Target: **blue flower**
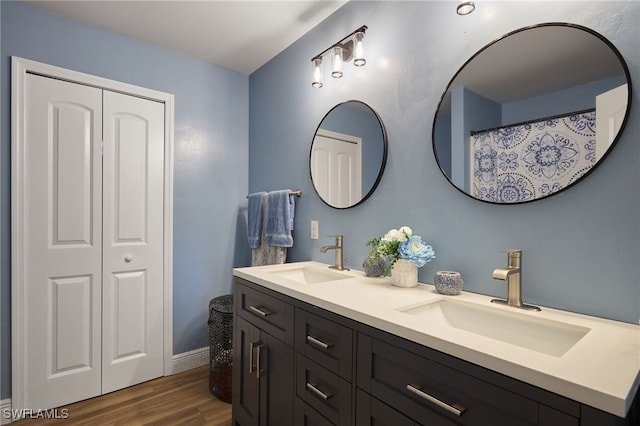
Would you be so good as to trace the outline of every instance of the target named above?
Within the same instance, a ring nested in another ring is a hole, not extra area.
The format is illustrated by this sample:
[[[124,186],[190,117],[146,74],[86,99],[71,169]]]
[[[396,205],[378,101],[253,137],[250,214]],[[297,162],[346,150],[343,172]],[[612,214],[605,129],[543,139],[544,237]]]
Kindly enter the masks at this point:
[[[402,259],[408,260],[414,263],[417,267],[421,267],[435,257],[433,247],[423,242],[420,236],[411,236],[410,238],[400,243],[398,248],[399,256]]]

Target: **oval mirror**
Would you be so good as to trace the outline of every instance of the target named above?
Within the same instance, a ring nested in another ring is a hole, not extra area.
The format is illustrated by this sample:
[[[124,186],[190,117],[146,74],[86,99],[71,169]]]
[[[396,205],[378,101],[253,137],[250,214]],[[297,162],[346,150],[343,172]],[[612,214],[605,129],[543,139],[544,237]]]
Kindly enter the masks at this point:
[[[324,117],[315,132],[310,151],[310,175],[315,190],[322,201],[333,208],[342,209],[353,207],[363,202],[373,193],[381,179],[386,164],[387,150],[387,135],[383,124],[377,113],[362,101],[351,100],[334,106]]]
[[[611,150],[624,128],[630,111],[631,87],[629,70],[619,51],[606,38],[590,29],[573,24],[547,23],[516,30],[487,45],[468,60],[453,77],[441,98],[434,120],[432,136],[434,152],[441,171],[455,187],[469,196],[486,202],[500,204],[529,202],[555,194],[577,183],[593,170]]]

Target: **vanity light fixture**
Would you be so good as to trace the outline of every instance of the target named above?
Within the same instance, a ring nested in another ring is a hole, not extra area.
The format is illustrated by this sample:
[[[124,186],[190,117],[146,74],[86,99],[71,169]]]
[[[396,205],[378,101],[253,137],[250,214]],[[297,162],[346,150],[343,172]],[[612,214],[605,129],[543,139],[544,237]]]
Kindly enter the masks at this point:
[[[319,88],[323,87],[322,63],[322,57],[318,57],[313,59],[312,58],[313,74],[314,77],[312,85],[315,88]]]
[[[343,57],[344,52],[342,46],[333,46],[331,55],[332,61],[332,71],[331,76],[334,78],[341,78],[343,75],[342,67]]]
[[[475,6],[474,2],[470,1],[460,1],[456,9],[456,13],[459,15],[467,15],[471,13],[475,10]]]
[[[352,60],[355,66],[363,66],[367,63],[364,54],[364,47],[363,43],[364,35],[368,27],[363,25],[342,39],[320,53],[311,59],[312,65],[313,78],[312,87],[317,88],[323,87],[323,79],[322,66],[323,56],[330,52],[331,56],[331,64],[332,70],[331,75],[334,79],[343,77],[343,64]]]

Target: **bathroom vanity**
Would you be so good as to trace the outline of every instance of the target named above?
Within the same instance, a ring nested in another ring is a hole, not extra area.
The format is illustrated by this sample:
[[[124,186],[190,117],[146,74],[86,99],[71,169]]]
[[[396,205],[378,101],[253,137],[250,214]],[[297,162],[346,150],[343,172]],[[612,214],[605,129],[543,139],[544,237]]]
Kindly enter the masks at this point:
[[[520,312],[510,307],[491,305],[489,297],[465,292],[458,296],[441,296],[428,284],[409,289],[392,287],[388,278],[367,278],[361,271],[334,271],[317,261],[235,269],[234,309],[233,425],[448,425],[633,425],[639,421],[637,389],[640,378],[640,327],[542,307],[542,312]]]

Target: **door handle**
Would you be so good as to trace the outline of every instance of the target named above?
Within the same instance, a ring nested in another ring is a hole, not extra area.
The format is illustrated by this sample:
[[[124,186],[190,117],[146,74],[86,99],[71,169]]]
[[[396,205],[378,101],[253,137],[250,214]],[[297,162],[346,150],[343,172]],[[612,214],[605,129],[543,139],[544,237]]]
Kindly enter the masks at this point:
[[[260,366],[261,353],[261,349],[266,345],[262,344],[261,344],[255,347],[256,351],[256,378],[259,379],[261,375],[264,371]]]
[[[250,342],[249,347],[249,373],[252,374],[253,372],[253,360],[254,346],[254,342]]]

